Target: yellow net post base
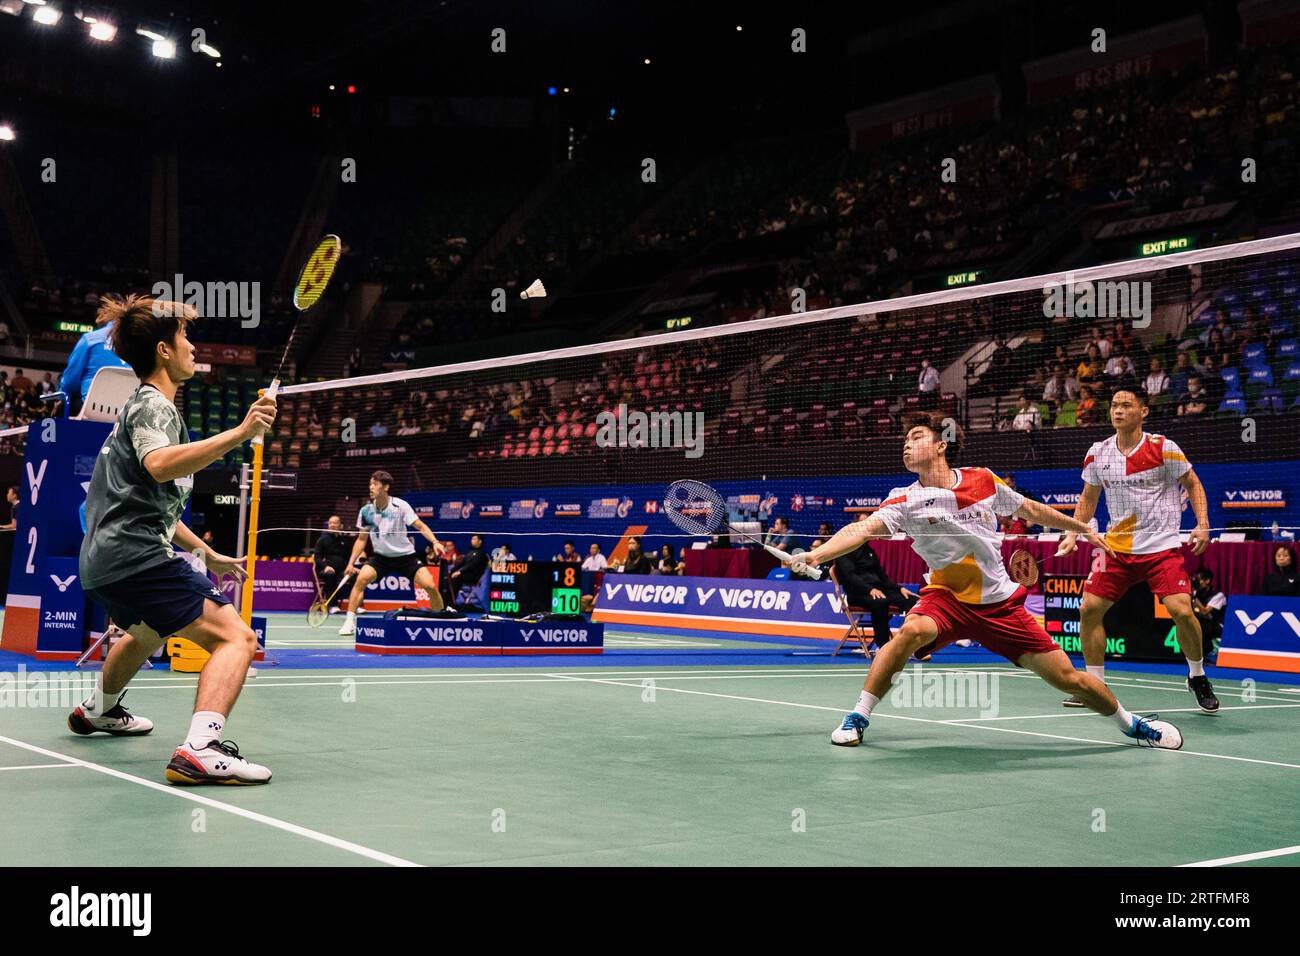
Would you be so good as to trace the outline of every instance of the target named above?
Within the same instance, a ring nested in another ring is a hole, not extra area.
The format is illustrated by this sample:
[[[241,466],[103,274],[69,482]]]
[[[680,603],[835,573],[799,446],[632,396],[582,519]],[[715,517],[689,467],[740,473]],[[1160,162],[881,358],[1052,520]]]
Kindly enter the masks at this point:
[[[211,655],[196,644],[184,638],[174,637],[167,640],[166,645],[171,664],[171,669],[176,672],[197,673],[202,669]]]

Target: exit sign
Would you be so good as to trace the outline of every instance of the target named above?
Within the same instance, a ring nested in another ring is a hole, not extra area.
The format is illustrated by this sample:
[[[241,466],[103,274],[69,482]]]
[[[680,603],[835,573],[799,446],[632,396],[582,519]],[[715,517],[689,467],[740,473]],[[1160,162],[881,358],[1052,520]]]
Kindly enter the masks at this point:
[[[54,330],[59,332],[84,333],[92,331],[94,327],[92,324],[69,321],[58,321],[54,323]]]
[[[237,505],[239,501],[238,497],[234,495],[225,495],[219,494],[214,496],[214,505]]]
[[[689,316],[683,317],[671,318],[666,321],[666,327],[668,331],[683,329],[690,326],[693,321],[693,317]]]
[[[945,280],[945,287],[956,287],[977,284],[981,279],[983,274],[983,270],[976,270],[946,275]]]
[[[1153,241],[1143,242],[1140,248],[1140,256],[1146,257],[1166,254],[1186,250],[1192,247],[1193,241],[1191,236],[1181,236],[1172,238]]]

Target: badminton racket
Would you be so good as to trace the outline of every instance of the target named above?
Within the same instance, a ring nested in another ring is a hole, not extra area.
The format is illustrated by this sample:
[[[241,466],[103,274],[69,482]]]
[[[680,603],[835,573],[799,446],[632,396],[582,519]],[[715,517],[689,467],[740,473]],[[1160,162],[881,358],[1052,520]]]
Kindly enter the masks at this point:
[[[1009,575],[1014,582],[1028,588],[1032,587],[1039,581],[1041,565],[1047,558],[1037,558],[1029,551],[1022,549],[1018,549],[1010,555],[1007,564]],[[1059,549],[1053,557],[1062,557],[1063,553]]]
[[[354,574],[350,573],[342,578],[331,594],[327,597],[319,597],[311,606],[308,612],[308,622],[311,627],[318,628],[322,626],[328,618],[330,604],[343,588],[352,578]]]
[[[264,394],[275,399],[285,364],[291,352],[296,333],[301,323],[302,315],[318,302],[332,278],[341,255],[342,242],[339,236],[331,234],[325,236],[315,247],[301,269],[293,290],[291,301],[294,308],[299,314],[289,335],[275,375]],[[264,436],[259,435],[252,439],[253,445],[262,445]]]
[[[784,564],[789,566],[796,557],[767,544],[754,536],[738,530],[727,520],[729,511],[723,498],[715,489],[705,483],[693,480],[680,480],[672,483],[667,489],[664,500],[664,506],[670,520],[680,529],[692,535],[711,535],[725,526],[731,535],[758,545]],[[805,566],[802,572],[815,579],[820,579],[822,575],[820,569]]]

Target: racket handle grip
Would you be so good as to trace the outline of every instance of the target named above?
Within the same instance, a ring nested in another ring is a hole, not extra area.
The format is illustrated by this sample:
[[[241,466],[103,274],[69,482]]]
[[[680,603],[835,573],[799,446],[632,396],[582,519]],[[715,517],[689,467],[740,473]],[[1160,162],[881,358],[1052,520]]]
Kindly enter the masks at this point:
[[[785,552],[773,546],[763,545],[765,550],[784,564],[789,565],[793,561],[793,557]],[[807,567],[801,572],[819,581],[823,574],[820,569],[811,567]]]
[[[269,387],[263,392],[266,396],[274,399],[277,395],[278,389],[280,383],[278,379],[273,379]],[[255,446],[261,446],[264,441],[264,435],[260,434],[251,439],[251,444]]]

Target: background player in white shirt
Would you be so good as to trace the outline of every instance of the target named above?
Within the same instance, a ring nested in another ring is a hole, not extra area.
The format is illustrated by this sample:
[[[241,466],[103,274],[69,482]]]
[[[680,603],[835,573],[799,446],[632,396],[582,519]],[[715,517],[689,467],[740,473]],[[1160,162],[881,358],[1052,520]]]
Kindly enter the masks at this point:
[[[1190,667],[1187,685],[1204,712],[1215,713],[1220,704],[1204,671],[1202,629],[1192,607],[1190,577],[1180,552],[1181,492],[1185,488],[1197,522],[1188,539],[1194,554],[1204,553],[1209,541],[1208,506],[1204,488],[1178,445],[1166,437],[1144,432],[1142,427],[1149,411],[1147,393],[1141,386],[1119,389],[1112,395],[1110,416],[1117,434],[1092,446],[1084,460],[1084,484],[1074,516],[1085,523],[1092,519],[1104,488],[1109,519],[1106,540],[1113,554],[1099,554],[1085,583],[1081,609],[1081,640],[1087,671],[1104,680],[1105,614],[1137,581],[1146,581],[1154,595],[1166,606],[1174,622],[1179,646]],[[1061,543],[1061,554],[1076,550],[1076,536],[1070,533]],[[1084,706],[1073,695],[1064,701],[1065,706]]]
[[[867,537],[887,537],[902,530],[912,538],[912,548],[931,568],[920,599],[907,615],[900,632],[879,651],[870,668],[857,705],[832,734],[832,743],[854,747],[860,743],[872,712],[912,655],[923,656],[959,639],[970,638],[1041,677],[1052,686],[1076,694],[1091,709],[1114,720],[1124,734],[1156,748],[1180,749],[1183,736],[1173,724],[1129,714],[1100,679],[1075,669],[1069,658],[1024,608],[1025,589],[1011,580],[1001,558],[998,515],[1019,515],[1029,522],[1081,533],[1103,550],[1106,546],[1098,535],[1080,522],[1013,490],[985,468],[953,468],[950,461],[960,449],[962,434],[956,423],[932,412],[907,430],[903,453],[904,467],[918,477],[911,486],[894,489],[872,517],[845,526],[824,544],[792,561],[792,571],[824,563],[857,548]]]
[[[433,547],[435,553],[442,555],[443,548],[431,531],[405,500],[389,495],[393,480],[387,471],[376,471],[369,480],[370,502],[360,509],[356,526],[361,530],[354,545],[347,567],[353,568],[364,551],[368,539],[373,538],[374,553],[368,562],[360,568],[349,597],[347,617],[338,634],[346,636],[356,634],[356,609],[364,596],[365,588],[378,577],[393,574],[413,580],[415,587],[425,589],[433,610],[442,610],[444,604],[431,572],[417,554],[406,530],[408,526],[420,533]]]

